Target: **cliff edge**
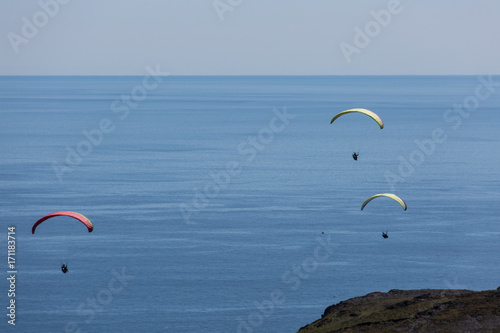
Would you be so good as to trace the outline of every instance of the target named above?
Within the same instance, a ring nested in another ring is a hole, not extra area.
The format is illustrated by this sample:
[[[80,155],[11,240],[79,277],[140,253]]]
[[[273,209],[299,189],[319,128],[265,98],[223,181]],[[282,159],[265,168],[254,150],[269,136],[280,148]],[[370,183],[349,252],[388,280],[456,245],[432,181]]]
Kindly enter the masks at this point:
[[[344,333],[373,332],[381,333],[390,332],[492,332],[500,332],[500,287],[495,290],[482,291],[435,289],[409,290],[391,290],[387,293],[375,292],[363,296],[350,299],[328,307],[320,319],[300,329],[298,333],[327,333],[340,332]]]

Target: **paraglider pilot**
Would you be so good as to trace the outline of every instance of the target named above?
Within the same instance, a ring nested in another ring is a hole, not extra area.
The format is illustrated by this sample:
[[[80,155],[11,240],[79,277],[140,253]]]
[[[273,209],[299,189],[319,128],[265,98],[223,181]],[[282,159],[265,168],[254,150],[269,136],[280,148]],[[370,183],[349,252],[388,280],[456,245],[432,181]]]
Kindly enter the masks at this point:
[[[63,273],[67,273],[68,271],[67,265],[66,264],[62,264],[62,265],[61,269]]]
[[[382,232],[382,237],[384,238],[388,238],[389,236],[388,237],[387,232]]]
[[[352,156],[354,160],[358,160],[357,159],[359,155],[359,152],[353,152]]]

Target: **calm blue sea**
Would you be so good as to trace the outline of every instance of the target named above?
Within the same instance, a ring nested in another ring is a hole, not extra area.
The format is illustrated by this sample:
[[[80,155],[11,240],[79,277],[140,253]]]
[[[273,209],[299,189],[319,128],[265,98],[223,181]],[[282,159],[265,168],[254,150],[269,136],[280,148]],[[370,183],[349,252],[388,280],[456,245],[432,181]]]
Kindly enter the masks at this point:
[[[463,76],[245,77],[0,77],[1,301],[1,332],[146,332],[169,333],[196,332],[292,332],[320,317],[327,306],[368,292],[395,289],[439,288],[494,289],[500,285],[500,77]],[[8,297],[7,227],[16,226],[15,297]],[[88,217],[95,226],[91,234],[75,219],[58,217],[41,224],[33,236],[30,228],[42,215],[63,210],[77,211]],[[331,118],[340,111],[354,107],[372,109],[386,124],[382,130],[368,117],[358,114],[345,115],[330,125]],[[407,202],[407,211],[390,198],[377,198],[360,211],[361,203],[372,194],[394,192]],[[15,299],[15,328],[8,323],[9,300]],[[60,264],[68,262],[69,272],[63,275]],[[360,153],[357,162],[350,156],[354,150]],[[381,238],[382,231],[388,231],[389,239]]]

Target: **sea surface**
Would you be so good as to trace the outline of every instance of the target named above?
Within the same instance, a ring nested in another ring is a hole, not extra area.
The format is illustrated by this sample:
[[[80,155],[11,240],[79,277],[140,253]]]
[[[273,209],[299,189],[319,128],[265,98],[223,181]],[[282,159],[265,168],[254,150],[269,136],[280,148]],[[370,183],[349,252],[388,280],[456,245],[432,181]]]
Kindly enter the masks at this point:
[[[500,76],[404,76],[150,77],[139,77],[0,77],[0,205],[2,332],[145,332],[168,333],[197,332],[293,332],[319,318],[327,306],[366,293],[393,289],[448,288],[479,290],[496,289],[500,284]],[[43,222],[32,235],[31,226],[45,214],[65,210],[82,213],[95,224],[92,234],[75,219],[59,217]],[[15,226],[15,296],[9,297],[7,231]],[[367,108],[377,113],[385,123],[383,130],[370,118],[361,114],[348,114],[329,124],[335,114],[349,108]],[[361,204],[372,194],[394,192],[407,202],[407,211],[390,198],[376,198],[361,211]],[[15,328],[8,321],[10,299],[15,299]],[[62,274],[60,264],[68,263],[69,273]],[[355,151],[360,153],[357,162],[350,155]],[[390,238],[380,236],[386,230]]]

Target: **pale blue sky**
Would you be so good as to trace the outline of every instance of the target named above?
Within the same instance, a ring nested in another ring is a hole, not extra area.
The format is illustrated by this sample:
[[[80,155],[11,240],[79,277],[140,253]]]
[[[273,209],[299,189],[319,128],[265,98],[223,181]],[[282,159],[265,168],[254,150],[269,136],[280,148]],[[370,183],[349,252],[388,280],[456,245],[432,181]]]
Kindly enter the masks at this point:
[[[143,75],[147,66],[158,66],[173,75],[296,75],[435,74],[500,74],[500,1],[496,0],[302,0],[17,0],[0,0],[0,75]],[[372,13],[392,9],[390,22],[382,15],[378,24]],[[357,27],[366,35],[366,27],[371,36],[362,36],[354,31]],[[221,5],[218,14],[213,3]],[[40,6],[47,3],[45,11]],[[38,30],[29,29],[31,24]]]

